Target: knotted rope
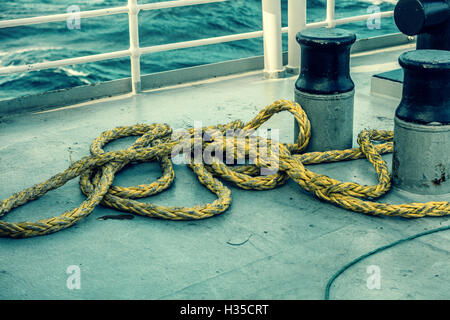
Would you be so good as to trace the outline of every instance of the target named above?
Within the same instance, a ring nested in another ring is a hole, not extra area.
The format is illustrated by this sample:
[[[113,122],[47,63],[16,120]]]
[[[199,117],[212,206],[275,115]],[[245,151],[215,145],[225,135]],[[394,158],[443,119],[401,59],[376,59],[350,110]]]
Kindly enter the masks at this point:
[[[119,210],[149,217],[177,220],[203,219],[225,212],[231,203],[231,192],[218,178],[231,182],[242,189],[268,190],[283,184],[290,178],[317,197],[349,210],[366,214],[415,218],[427,216],[442,216],[450,214],[450,202],[437,202],[398,204],[379,203],[372,200],[385,194],[391,186],[389,169],[380,155],[393,151],[393,132],[384,130],[363,130],[358,137],[359,148],[321,152],[301,153],[307,147],[310,137],[310,123],[305,113],[299,105],[290,101],[279,100],[261,110],[255,118],[246,124],[236,120],[228,124],[202,128],[199,132],[192,128],[188,130],[187,137],[173,137],[171,128],[165,124],[141,124],[117,128],[103,132],[91,145],[91,155],[74,162],[69,168],[45,181],[19,192],[0,202],[0,216],[63,185],[70,180],[80,176],[80,188],[87,198],[80,206],[59,216],[32,222],[11,223],[0,220],[0,237],[23,238],[48,234],[70,227],[91,213],[98,204]],[[135,200],[157,194],[170,187],[175,177],[171,158],[175,154],[192,150],[200,144],[202,152],[212,147],[232,154],[234,160],[251,157],[255,160],[253,164],[230,166],[224,163],[218,153],[211,152],[211,161],[196,161],[190,157],[188,164],[203,185],[218,197],[211,203],[187,207],[162,206]],[[305,165],[365,158],[373,165],[378,177],[378,183],[374,185],[362,185],[351,182],[342,182],[308,170]],[[288,111],[294,116],[300,128],[295,144],[284,144],[251,134],[273,115],[282,111]],[[132,162],[144,162],[157,161],[161,165],[162,176],[150,184],[131,187],[122,187],[112,185],[116,173]],[[132,146],[124,150],[105,152],[102,148],[111,141],[128,136],[140,136]],[[240,130],[243,134],[242,139],[223,139],[226,130]],[[270,146],[267,156],[261,154],[262,146]],[[262,168],[274,170],[272,174],[261,175]],[[201,137],[209,132],[212,138],[207,141]]]

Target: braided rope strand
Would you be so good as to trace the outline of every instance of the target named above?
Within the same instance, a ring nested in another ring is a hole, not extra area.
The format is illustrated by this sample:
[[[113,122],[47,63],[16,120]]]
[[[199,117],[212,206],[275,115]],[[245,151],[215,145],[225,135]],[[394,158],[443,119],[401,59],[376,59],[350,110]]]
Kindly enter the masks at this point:
[[[25,204],[40,197],[79,176],[80,188],[87,198],[81,205],[58,216],[33,222],[10,222],[0,221],[0,237],[23,238],[49,234],[68,228],[90,214],[98,204],[119,210],[149,217],[174,220],[187,220],[208,218],[225,212],[231,204],[231,191],[219,179],[225,180],[243,189],[254,190],[266,190],[275,188],[292,179],[301,187],[319,198],[351,211],[380,216],[398,216],[406,218],[416,218],[428,216],[437,217],[450,215],[450,203],[433,201],[425,203],[391,204],[372,201],[390,191],[391,183],[389,170],[381,155],[393,151],[393,132],[385,130],[363,130],[358,137],[359,148],[321,152],[300,153],[307,147],[311,134],[310,123],[303,109],[296,103],[285,100],[278,100],[261,110],[256,117],[246,124],[236,120],[224,125],[204,127],[198,132],[192,128],[188,130],[188,145],[192,146],[199,142],[203,150],[214,147],[232,154],[234,160],[254,157],[254,163],[235,166],[226,164],[215,154],[208,163],[191,161],[187,164],[197,176],[200,183],[218,197],[214,202],[189,207],[162,206],[135,200],[163,192],[172,186],[175,176],[171,156],[187,142],[172,136],[172,130],[167,124],[139,124],[105,131],[93,141],[90,149],[91,155],[78,160],[62,172],[41,183],[16,193],[0,202],[0,217]],[[373,165],[379,182],[374,185],[362,185],[352,182],[344,182],[310,171],[304,165],[353,160],[365,158]],[[252,135],[258,128],[275,114],[286,110],[293,115],[299,126],[299,136],[294,144],[284,144]],[[113,186],[114,176],[126,166],[138,162],[153,162],[160,163],[162,176],[154,182],[131,187]],[[128,149],[106,152],[102,148],[111,141],[130,136],[138,136],[137,140]],[[241,130],[245,135],[240,139],[225,139],[212,135],[211,141],[203,141],[202,133],[217,131],[223,135],[228,130]],[[278,154],[262,155],[259,148],[262,144],[277,148]],[[270,167],[274,160],[278,162],[274,173],[265,175],[261,173],[261,169]]]

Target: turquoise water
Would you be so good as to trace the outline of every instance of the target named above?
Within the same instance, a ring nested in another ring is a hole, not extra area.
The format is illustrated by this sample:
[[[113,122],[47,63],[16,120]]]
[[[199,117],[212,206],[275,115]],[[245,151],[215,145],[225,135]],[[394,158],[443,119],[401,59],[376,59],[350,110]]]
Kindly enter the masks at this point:
[[[69,58],[128,49],[129,45],[128,30],[128,18],[126,14],[82,19],[78,28],[69,28],[66,21],[11,28],[0,29],[0,66],[10,66]],[[147,46],[254,31],[262,29],[260,0],[231,0],[226,2],[142,12],[139,14],[140,32],[140,46]],[[0,76],[0,99],[5,99],[53,90],[117,79],[131,76],[129,58],[104,61],[31,72]],[[144,74],[258,55],[263,53],[262,39],[251,39],[222,44],[150,54],[141,57],[141,72]],[[0,20],[21,18],[67,12],[68,6],[77,5],[82,10],[89,10],[126,5],[127,0],[85,0],[81,1],[65,0],[21,0],[23,1],[0,1]],[[396,1],[357,0],[336,0],[336,18],[368,13],[369,6],[377,5],[381,11],[393,10]],[[390,33],[398,32],[392,18],[381,19],[380,29],[369,29],[365,21],[339,27],[354,31],[360,39]],[[325,18],[325,0],[307,0],[308,22],[319,21]],[[282,0],[282,25],[287,26],[287,0]],[[287,35],[283,36],[283,47],[287,50]],[[162,1],[139,1],[139,3],[160,2]]]

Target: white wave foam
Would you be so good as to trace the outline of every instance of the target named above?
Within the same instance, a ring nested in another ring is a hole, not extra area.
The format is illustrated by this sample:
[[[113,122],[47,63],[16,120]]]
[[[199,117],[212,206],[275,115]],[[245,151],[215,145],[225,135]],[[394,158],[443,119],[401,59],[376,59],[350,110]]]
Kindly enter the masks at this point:
[[[66,73],[67,75],[71,76],[84,77],[88,76],[88,74],[81,71],[78,71],[68,67],[61,67],[57,69],[60,69]]]
[[[54,47],[48,46],[50,47],[33,47],[21,48],[16,50],[4,51],[0,51],[0,55],[14,54],[18,54],[23,53],[35,51],[44,51],[57,50],[61,50],[65,48],[61,47]]]

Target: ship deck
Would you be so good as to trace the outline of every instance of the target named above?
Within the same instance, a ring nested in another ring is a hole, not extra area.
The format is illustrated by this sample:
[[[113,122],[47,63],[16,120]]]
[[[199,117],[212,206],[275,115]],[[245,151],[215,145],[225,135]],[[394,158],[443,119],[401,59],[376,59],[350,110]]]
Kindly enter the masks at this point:
[[[374,249],[425,230],[449,225],[449,217],[412,219],[370,216],[345,210],[319,200],[290,180],[286,185],[270,191],[247,191],[231,186],[233,201],[231,207],[219,216],[199,221],[168,221],[137,216],[131,220],[97,220],[101,216],[119,213],[113,210],[99,206],[91,214],[73,227],[50,235],[25,239],[0,239],[0,299],[323,299],[326,282],[336,271],[354,259]],[[71,162],[89,154],[89,145],[103,130],[139,123],[167,123],[174,129],[192,127],[195,121],[201,121],[204,126],[238,120],[249,121],[260,109],[278,99],[292,99],[295,76],[274,80],[264,80],[262,70],[142,92],[136,96],[124,95],[55,109],[4,116],[0,119],[0,199],[8,197],[13,193],[40,182],[65,169]],[[450,232],[441,232],[403,243],[359,262],[337,278],[331,289],[331,299],[450,299]],[[360,53],[352,55],[352,76],[356,84],[354,130],[355,136],[364,128],[393,129],[393,115],[399,99],[370,94],[370,81],[373,74],[395,69],[400,52],[413,49],[410,44],[397,47]],[[84,199],[76,179],[3,217],[4,221],[32,221],[57,215],[79,205]],[[176,180],[169,190],[144,200],[163,205],[191,206],[212,201],[216,198],[199,183],[193,172],[184,165],[174,165]],[[375,172],[366,159],[308,166],[312,170],[340,180],[372,185],[376,180]],[[116,176],[115,184],[129,186],[155,180],[160,174],[158,163],[146,163],[130,167]],[[434,200],[450,200],[450,196],[420,196],[394,188],[379,201],[394,203],[423,202]],[[280,141],[293,142],[293,118],[288,112],[273,117],[265,126],[280,129]],[[67,268],[72,265],[79,266],[81,273],[81,289],[71,289],[66,286]],[[372,275],[369,266],[376,266],[379,270],[381,288],[370,290],[366,283]],[[109,144],[107,150],[123,148],[132,142],[129,138]],[[382,157],[391,165],[391,154]]]

